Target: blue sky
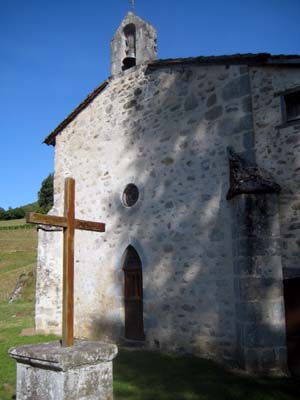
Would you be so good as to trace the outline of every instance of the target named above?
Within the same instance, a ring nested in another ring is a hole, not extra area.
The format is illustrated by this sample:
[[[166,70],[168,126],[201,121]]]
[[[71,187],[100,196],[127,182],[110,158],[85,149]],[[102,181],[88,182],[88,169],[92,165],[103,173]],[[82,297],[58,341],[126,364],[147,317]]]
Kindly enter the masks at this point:
[[[110,40],[121,21],[130,8],[128,0],[0,0],[0,127],[1,143],[0,172],[0,208],[14,207],[35,201],[42,180],[54,169],[54,149],[42,143],[43,139],[98,85],[109,76],[110,64]],[[153,24],[158,31],[158,49],[160,58],[171,58],[204,55],[214,55],[255,52],[269,52],[275,54],[300,54],[300,0],[218,0],[202,1],[190,0],[180,1],[136,0],[136,14]]]

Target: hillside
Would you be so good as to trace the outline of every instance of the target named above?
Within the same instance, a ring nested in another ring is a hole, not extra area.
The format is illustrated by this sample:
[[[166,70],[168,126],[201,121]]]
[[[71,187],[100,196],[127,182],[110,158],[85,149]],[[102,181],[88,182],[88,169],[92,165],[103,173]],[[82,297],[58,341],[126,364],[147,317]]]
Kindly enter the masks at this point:
[[[34,300],[34,288],[36,259],[37,237],[37,230],[29,225],[27,229],[16,229],[18,226],[26,224],[24,219],[17,219],[19,220],[4,221],[0,221],[0,302],[8,300],[15,287],[18,280],[21,275],[23,280],[26,280],[26,288],[24,292],[23,298],[27,300]],[[15,229],[9,229],[10,227]]]
[[[43,212],[44,210],[40,208],[38,202],[34,202],[34,203],[27,204],[19,207],[14,208],[10,208],[6,210],[1,207],[0,208],[0,222],[6,220],[17,220],[21,219],[25,217],[26,213],[31,212]]]

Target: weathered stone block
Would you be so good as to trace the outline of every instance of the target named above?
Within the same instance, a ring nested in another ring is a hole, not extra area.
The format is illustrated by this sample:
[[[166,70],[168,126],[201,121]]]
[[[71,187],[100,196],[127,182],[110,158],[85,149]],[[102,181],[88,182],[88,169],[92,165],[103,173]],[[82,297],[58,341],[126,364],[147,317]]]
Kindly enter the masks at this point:
[[[247,74],[237,78],[226,84],[223,90],[222,95],[223,99],[226,101],[242,97],[250,92],[249,76]]]
[[[239,118],[224,118],[219,121],[218,128],[218,133],[220,137],[235,135],[240,133],[243,131],[249,131],[253,129],[252,116],[250,113]]]
[[[275,364],[276,360],[276,354],[274,349],[268,349],[263,351],[262,351],[260,359],[261,363],[261,369],[263,370],[267,370],[267,371],[272,368]]]
[[[259,369],[259,350],[253,349],[246,349],[244,352],[243,364],[243,368],[244,368],[249,371],[258,371]]]
[[[55,342],[17,347],[9,350],[9,355],[17,361],[17,400],[113,400],[112,379],[112,361],[117,353],[117,347],[112,344],[108,344],[97,342],[76,341],[73,347],[62,347],[59,342]]]
[[[251,257],[240,256],[236,256],[233,261],[234,273],[237,275],[252,275],[256,273],[254,264]]]
[[[249,240],[252,242],[252,246],[256,255],[259,256],[279,256],[281,253],[281,243],[279,239],[273,238],[268,238],[254,237]]]
[[[255,143],[254,142],[254,135],[253,131],[248,131],[250,132],[246,132],[243,137],[243,144],[246,150],[247,149],[251,149],[253,148]]]
[[[243,98],[242,103],[242,108],[245,113],[249,113],[252,112],[252,105],[251,96],[246,96],[248,97]]]
[[[210,95],[207,100],[207,107],[211,107],[212,106],[217,102],[217,98],[215,93],[214,93]]]
[[[246,322],[249,321],[254,321],[252,322],[260,321],[262,320],[261,305],[259,302],[239,302],[241,303],[237,303],[237,316],[241,322],[242,321]]]
[[[240,279],[240,283],[241,287],[240,289],[241,293],[241,298],[247,301],[252,301],[264,299],[276,299],[277,297],[282,295],[282,283],[277,280],[272,278],[258,277],[245,277]]]
[[[249,323],[244,326],[245,332],[245,347],[252,348],[262,347],[261,348],[267,347],[271,348],[272,347],[281,347],[285,346],[285,333],[281,329],[277,330],[274,326],[266,324],[254,323]]]
[[[218,118],[222,115],[223,111],[223,107],[221,106],[215,106],[210,110],[205,113],[205,118],[210,121],[214,120]]]
[[[240,346],[239,347],[240,349],[243,348],[244,344],[244,334],[243,323],[241,323],[237,321],[236,326],[237,342]]]
[[[184,107],[186,111],[190,111],[196,108],[199,104],[199,103],[196,96],[192,94],[186,98],[184,105]]]
[[[284,302],[282,297],[281,296],[278,300],[278,301],[273,302],[271,306],[270,304],[270,313],[271,319],[274,324],[278,324],[278,327],[281,323],[284,327],[285,323],[285,317]]]

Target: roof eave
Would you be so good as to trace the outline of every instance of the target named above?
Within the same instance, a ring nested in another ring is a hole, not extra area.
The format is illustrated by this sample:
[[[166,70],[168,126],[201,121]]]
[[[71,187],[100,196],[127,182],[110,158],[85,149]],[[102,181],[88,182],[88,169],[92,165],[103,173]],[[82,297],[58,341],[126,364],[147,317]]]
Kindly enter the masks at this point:
[[[179,65],[189,65],[193,64],[198,65],[240,65],[259,66],[263,65],[270,66],[278,65],[293,66],[300,66],[300,55],[272,55],[269,53],[261,53],[255,54],[249,53],[247,54],[239,54],[215,56],[204,56],[187,58],[167,59],[159,59],[148,63],[149,69],[153,69],[163,67],[169,67]]]
[[[269,53],[261,53],[255,54],[249,53],[247,54],[239,54],[215,56],[205,56],[189,58],[161,59],[147,63],[147,69],[149,72],[158,68],[170,67],[178,65],[238,65],[261,66],[277,66],[300,67],[300,55],[272,55]],[[43,143],[54,146],[56,137],[79,113],[89,105],[94,98],[104,90],[112,78],[108,78],[91,93],[87,96],[85,100],[79,104],[79,106],[54,129],[45,139]]]

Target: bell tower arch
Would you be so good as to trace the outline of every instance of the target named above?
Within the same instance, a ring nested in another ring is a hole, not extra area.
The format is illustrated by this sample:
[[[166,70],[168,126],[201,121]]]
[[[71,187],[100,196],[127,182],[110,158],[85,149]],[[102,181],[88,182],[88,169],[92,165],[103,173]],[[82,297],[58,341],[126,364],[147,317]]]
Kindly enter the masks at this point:
[[[153,26],[134,14],[133,12],[129,12],[125,17],[116,32],[111,41],[111,75],[115,75],[136,65],[149,61],[157,59],[157,36],[156,31]]]

